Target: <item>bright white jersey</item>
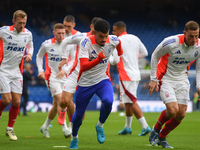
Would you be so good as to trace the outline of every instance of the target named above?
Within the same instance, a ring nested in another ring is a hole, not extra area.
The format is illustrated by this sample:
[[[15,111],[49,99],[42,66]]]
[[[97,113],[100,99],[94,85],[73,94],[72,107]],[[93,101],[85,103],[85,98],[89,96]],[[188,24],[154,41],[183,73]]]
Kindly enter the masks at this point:
[[[76,44],[78,45],[78,47],[74,52],[72,48],[71,51],[67,50],[67,53],[71,53],[71,56],[73,53],[74,59],[73,64],[71,68],[70,73],[74,72],[77,76],[77,78],[79,73],[80,67],[80,65],[78,57],[79,56],[80,46],[80,41],[84,38],[91,35],[91,32],[86,32],[88,33],[79,33],[72,36],[66,38],[62,41],[63,45],[62,51],[63,53],[62,59],[63,58],[69,59],[69,57],[66,57],[65,53],[66,51],[66,47]]]
[[[94,85],[105,79],[109,79],[109,73],[107,68],[110,66],[108,65],[110,56],[113,52],[116,47],[119,43],[119,42],[118,38],[114,35],[109,35],[106,42],[104,46],[101,46],[96,43],[94,34],[90,36],[85,38],[81,41],[80,49],[79,58],[88,58],[90,62],[91,61],[97,58],[99,53],[103,50],[105,54],[105,58],[98,64],[92,68],[86,71],[83,72],[82,73],[80,69],[79,76],[78,85],[81,86],[86,87]]]
[[[69,74],[71,69],[72,69],[73,65],[76,60],[75,57],[76,59],[76,50],[78,50],[78,46],[77,43],[73,43],[73,44],[66,45],[66,43],[64,47],[63,46],[65,53],[64,52],[64,57],[67,58],[67,67],[68,65],[66,72],[68,74]],[[74,29],[73,29],[71,33],[67,34],[65,34],[65,38],[71,37],[77,34],[80,34],[80,32]],[[66,54],[68,55],[65,55]]]
[[[58,67],[62,59],[62,43],[63,42],[59,43],[54,39],[56,38],[52,38],[52,39],[47,40],[43,42],[40,48],[36,57],[36,61],[38,69],[38,72],[40,72],[44,71],[43,68],[43,56],[45,55],[45,80],[49,80],[50,76],[51,78],[51,80],[56,80],[57,82],[56,75],[60,72],[58,68]],[[66,78],[66,76],[64,76],[61,81],[64,81]],[[64,69],[66,66],[65,64],[62,69],[65,71]]]
[[[141,57],[146,57],[148,54],[147,50],[143,43],[141,42],[139,38],[133,35],[129,34],[126,33],[128,32],[124,32],[118,37],[121,41],[121,45],[123,50],[123,54],[120,56],[120,60],[118,64],[117,63],[118,67],[119,76],[120,80],[125,81],[138,81],[141,79],[140,74],[138,63],[138,57],[143,58]]]
[[[196,65],[197,73],[200,72],[200,59],[199,57],[200,55],[199,38],[197,41],[195,45],[193,46],[187,46],[184,42],[184,35],[180,34],[180,35],[171,36],[167,38],[164,39],[157,47],[153,53],[151,59],[151,80],[158,80],[156,79],[163,81],[182,81],[188,78],[188,71],[191,65],[196,59],[197,61]],[[157,61],[159,57],[160,58],[159,62],[157,65]],[[199,74],[198,76],[200,76],[200,73]],[[199,84],[199,80],[198,83],[196,84]]]
[[[18,75],[22,75],[23,69],[23,64],[24,60],[23,57],[25,53],[25,51],[29,54],[33,55],[33,47],[32,34],[28,29],[24,28],[22,32],[18,33],[15,28],[14,26],[4,26],[0,28],[0,74],[3,75],[13,75],[17,76]]]

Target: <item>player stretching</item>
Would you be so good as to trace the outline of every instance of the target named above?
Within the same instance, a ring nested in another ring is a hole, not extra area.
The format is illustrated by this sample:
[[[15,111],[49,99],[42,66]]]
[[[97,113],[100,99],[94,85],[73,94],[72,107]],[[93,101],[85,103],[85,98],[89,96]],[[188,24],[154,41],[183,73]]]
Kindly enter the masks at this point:
[[[121,43],[116,36],[112,36],[108,35],[110,26],[108,22],[102,19],[94,23],[94,35],[84,38],[81,42],[80,53],[79,57],[80,61],[80,68],[78,82],[78,87],[76,93],[76,109],[74,114],[72,117],[72,139],[70,145],[70,149],[78,149],[78,130],[82,123],[82,118],[85,112],[87,106],[90,100],[94,94],[98,95],[102,101],[102,105],[100,111],[100,115],[99,120],[95,127],[97,134],[97,139],[99,143],[104,143],[105,139],[103,125],[111,112],[113,100],[113,89],[110,81],[108,75],[107,69],[110,56],[115,48],[117,48],[118,54],[120,56],[123,52],[121,48]]]
[[[63,86],[65,82],[66,79],[65,72],[67,70],[66,65],[64,66],[63,67],[61,71],[58,70],[58,64],[59,66],[61,59],[62,61],[62,41],[64,37],[65,32],[64,25],[59,23],[58,23],[54,25],[54,29],[53,34],[54,34],[54,38],[47,40],[43,42],[38,52],[36,60],[39,74],[38,75],[39,78],[44,78],[47,86],[50,91],[53,98],[53,105],[44,124],[43,125],[40,129],[40,130],[46,138],[50,138],[48,130],[51,123],[55,117],[58,112],[59,114],[61,107],[60,109],[60,104],[62,93]],[[70,134],[69,130],[66,125],[66,121],[65,121],[62,126],[63,134],[64,132],[65,137],[69,137],[71,133]],[[45,54],[45,59],[46,69],[44,74],[43,65],[43,57]]]
[[[133,113],[141,125],[142,126],[142,130],[140,134],[137,136],[143,136],[151,132],[151,128],[148,125],[143,115],[143,113],[140,107],[137,103],[137,95],[136,97],[137,89],[138,85],[141,78],[139,69],[138,64],[138,57],[143,58],[141,57],[145,57],[149,54],[148,53],[145,47],[138,37],[135,36],[130,34],[127,34],[126,29],[126,25],[123,21],[119,21],[113,24],[113,31],[112,33],[117,36],[121,41],[123,51],[123,55],[120,56],[120,62],[116,65],[118,65],[118,69],[120,81],[120,97],[122,101],[125,105],[126,113],[126,123],[124,128],[119,132],[117,133],[120,135],[131,134],[132,132],[131,126]]]
[[[78,72],[79,74],[80,66],[78,59],[79,51],[79,49],[78,48],[75,52],[76,52],[75,57],[75,59],[71,70],[66,72],[70,72],[69,76],[68,76],[63,89],[61,104],[62,109],[60,113],[61,114],[63,114],[59,116],[65,116],[66,112],[66,108],[65,110],[66,106],[68,111],[68,116],[70,123],[71,121],[71,116],[74,114],[75,110],[74,104],[73,101],[73,96],[76,90],[77,84]],[[95,17],[94,19],[93,17],[90,27],[91,31],[86,33],[77,34],[73,36],[65,38],[62,43],[63,43],[63,54],[65,54],[66,49],[64,48],[69,46],[72,44],[78,44],[78,47],[80,47],[80,41],[84,38],[88,36],[92,35],[92,34],[94,30],[94,23],[101,19],[102,18]],[[66,58],[64,55],[62,60],[60,66],[59,64],[59,68],[60,70],[62,65],[66,63]],[[59,117],[59,122],[63,122],[65,118],[63,117]],[[71,122],[69,125],[70,131],[71,129]],[[72,52],[70,52],[68,49],[68,53],[72,53],[74,53]],[[71,68],[69,67],[68,67],[69,69]],[[71,51],[73,50],[72,48]],[[71,109],[68,109],[69,108]]]
[[[184,34],[181,34],[165,38],[157,47],[153,53],[151,59],[151,81],[149,85],[149,94],[151,95],[154,89],[158,90],[160,94],[162,100],[166,106],[166,109],[162,112],[155,125],[153,126],[152,131],[149,137],[149,142],[153,145],[157,144],[162,146],[164,148],[173,148],[168,144],[166,140],[166,136],[181,123],[182,120],[185,116],[189,99],[190,84],[188,78],[188,71],[191,65],[196,59],[196,69],[197,91],[200,96],[200,55],[199,38],[198,40],[199,32],[199,24],[193,21],[190,21],[185,24]],[[157,62],[160,57],[159,64]],[[162,129],[163,123],[165,125]]]
[[[13,127],[19,111],[22,91],[23,81],[22,72],[23,74],[23,67],[24,59],[25,57],[25,62],[30,62],[32,59],[33,50],[32,33],[27,29],[25,27],[27,20],[27,15],[24,11],[20,10],[17,10],[13,15],[13,26],[5,26],[1,28],[0,29],[0,91],[2,98],[0,101],[0,119],[2,115],[2,111],[12,102],[9,113],[9,117],[8,124],[6,131],[6,135],[9,136],[10,140],[17,140],[17,136],[15,134],[13,130]],[[25,50],[27,53],[27,55],[25,55]]]

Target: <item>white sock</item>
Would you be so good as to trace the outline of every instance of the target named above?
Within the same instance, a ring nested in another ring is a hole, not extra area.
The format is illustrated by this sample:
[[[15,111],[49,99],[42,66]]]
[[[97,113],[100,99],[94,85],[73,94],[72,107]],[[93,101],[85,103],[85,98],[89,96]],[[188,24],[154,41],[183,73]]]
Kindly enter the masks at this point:
[[[62,126],[63,133],[64,132],[67,130],[66,118]]]
[[[138,120],[144,130],[145,129],[148,127],[147,121],[146,123],[145,117],[142,117],[139,119]]]
[[[7,127],[7,130],[13,130],[13,127]]]
[[[99,121],[98,120],[97,126],[103,127],[103,123],[102,123]]]
[[[48,129],[49,127],[49,126],[53,120],[50,120],[47,116],[47,118],[44,124],[43,125],[44,128]]]
[[[78,135],[74,136],[72,136],[72,139],[77,139],[78,137]]]
[[[133,116],[127,117],[126,115],[126,121],[125,128],[131,128],[132,120]]]
[[[61,108],[61,111],[66,111],[66,108],[62,109],[64,108]]]

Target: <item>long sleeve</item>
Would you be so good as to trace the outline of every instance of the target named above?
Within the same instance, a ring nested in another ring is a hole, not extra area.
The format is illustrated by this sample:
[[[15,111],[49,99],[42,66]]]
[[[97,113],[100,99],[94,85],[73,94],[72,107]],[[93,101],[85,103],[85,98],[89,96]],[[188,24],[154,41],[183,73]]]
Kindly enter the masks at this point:
[[[199,57],[196,61],[196,88],[199,88],[200,86],[200,59]]]
[[[119,43],[116,48],[118,53],[118,56],[121,56],[123,54],[123,50],[121,44],[121,40],[119,40]]]
[[[120,56],[118,56],[116,48],[113,52],[112,56],[111,54],[109,61],[110,59],[110,64],[112,65],[116,65],[120,60]]]
[[[33,55],[34,48],[33,47],[33,42],[32,33],[29,34],[31,34],[30,37],[31,35],[29,43],[27,45],[27,54],[29,54]]]
[[[141,43],[140,39],[138,39],[139,41],[139,50],[140,54],[139,52],[139,58],[143,58],[147,56],[148,56],[148,52],[146,48],[142,42]]]
[[[43,66],[43,57],[45,54],[46,53],[44,44],[42,44],[42,46],[40,48],[36,57],[36,63],[38,68],[38,72],[43,72],[44,71]]]

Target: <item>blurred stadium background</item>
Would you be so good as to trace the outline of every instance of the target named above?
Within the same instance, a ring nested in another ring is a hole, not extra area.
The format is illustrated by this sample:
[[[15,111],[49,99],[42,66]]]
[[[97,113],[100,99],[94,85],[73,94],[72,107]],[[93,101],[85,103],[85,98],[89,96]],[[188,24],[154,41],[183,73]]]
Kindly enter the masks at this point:
[[[14,11],[21,9],[28,13],[28,21],[26,26],[33,34],[34,50],[33,61],[31,62],[34,73],[32,77],[32,80],[29,84],[29,105],[27,106],[28,110],[35,111],[41,110],[42,111],[47,111],[51,106],[52,98],[43,80],[39,80],[37,77],[38,72],[36,65],[36,55],[40,47],[41,43],[45,40],[53,37],[52,30],[53,25],[58,22],[63,23],[63,18],[67,15],[73,15],[76,19],[76,25],[75,29],[81,32],[86,32],[90,30],[89,27],[92,17],[101,17],[107,20],[111,26],[111,32],[113,23],[117,21],[124,21],[127,25],[127,32],[135,35],[139,37],[146,47],[149,53],[147,58],[140,60],[140,69],[143,76],[138,88],[138,100],[142,107],[143,111],[149,112],[150,111],[161,111],[164,107],[157,92],[155,92],[149,97],[148,92],[149,74],[151,54],[158,44],[166,37],[171,35],[180,34],[183,32],[184,26],[187,21],[192,20],[199,22],[200,16],[200,11],[198,7],[200,4],[199,0],[136,0],[132,1],[128,0],[63,0],[34,0],[36,1],[28,0],[0,0],[0,27],[6,25],[12,25],[12,16]],[[111,74],[115,96],[115,111],[118,111],[119,99],[119,95],[118,74],[116,66],[111,66]],[[191,86],[190,96],[191,100],[190,109],[196,110],[197,106],[196,100],[193,103],[194,96],[196,92],[195,83],[195,62],[191,67],[192,72],[189,75]],[[97,96],[94,96],[91,101],[90,105],[88,106],[88,110],[96,110],[100,104]],[[143,106],[144,102],[148,105]],[[156,101],[154,106],[154,102]]]

